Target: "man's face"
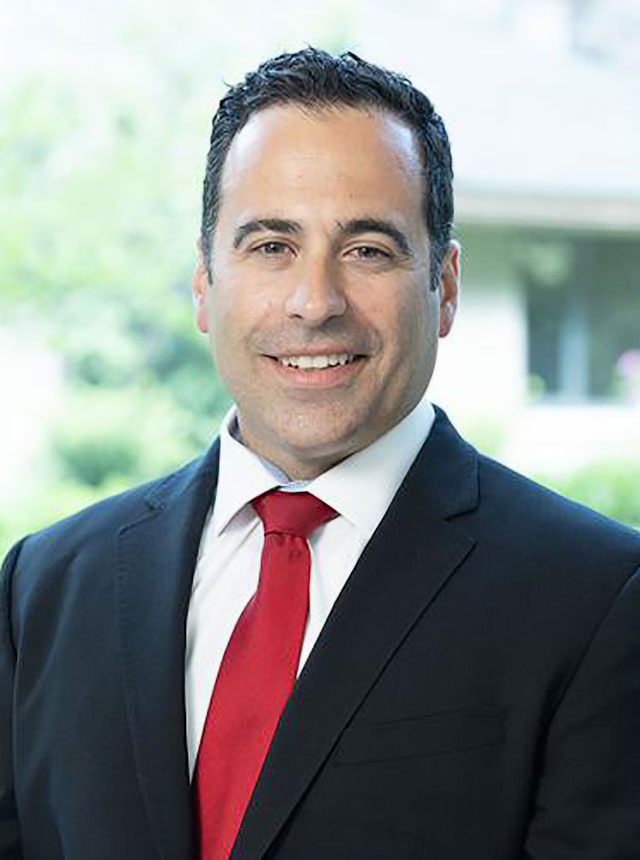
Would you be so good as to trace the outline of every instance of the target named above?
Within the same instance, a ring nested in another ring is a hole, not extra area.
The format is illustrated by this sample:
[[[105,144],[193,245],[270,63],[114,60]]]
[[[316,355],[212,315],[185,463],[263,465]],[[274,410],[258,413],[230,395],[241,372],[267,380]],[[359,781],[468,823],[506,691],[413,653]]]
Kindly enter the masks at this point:
[[[411,129],[388,113],[348,108],[309,113],[294,105],[279,105],[257,112],[234,138],[222,172],[219,217],[213,239],[210,285],[201,259],[194,275],[197,327],[209,333],[214,361],[238,408],[240,430],[245,444],[295,478],[311,478],[375,440],[403,418],[422,397],[434,369],[438,337],[449,332],[457,303],[458,251],[453,245],[444,256],[439,290],[430,290],[430,246],[423,210],[424,183],[418,148]]]

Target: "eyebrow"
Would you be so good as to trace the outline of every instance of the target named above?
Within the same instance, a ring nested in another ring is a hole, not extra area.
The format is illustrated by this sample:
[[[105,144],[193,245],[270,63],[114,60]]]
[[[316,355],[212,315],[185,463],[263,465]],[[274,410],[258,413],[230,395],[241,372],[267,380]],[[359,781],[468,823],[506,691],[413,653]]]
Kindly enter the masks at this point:
[[[368,232],[380,233],[389,237],[394,241],[402,253],[411,256],[411,247],[406,235],[398,228],[387,220],[371,217],[362,217],[355,219],[351,219],[345,223],[337,222],[340,236],[344,238]],[[271,218],[250,219],[251,220],[239,226],[234,233],[233,248],[237,249],[246,237],[252,233],[267,230],[288,234],[297,234],[302,232],[302,225],[298,222],[287,219]]]
[[[262,219],[253,219],[239,226],[234,233],[233,248],[237,249],[245,238],[252,233],[267,230],[288,234],[298,233],[302,231],[302,226],[297,222],[286,219],[268,218]]]
[[[364,218],[352,219],[344,224],[337,222],[342,236],[352,236],[367,232],[375,232],[383,234],[387,236],[393,240],[401,251],[408,256],[411,256],[411,249],[410,244],[405,234],[398,228],[390,222],[386,220],[370,217],[362,217]]]

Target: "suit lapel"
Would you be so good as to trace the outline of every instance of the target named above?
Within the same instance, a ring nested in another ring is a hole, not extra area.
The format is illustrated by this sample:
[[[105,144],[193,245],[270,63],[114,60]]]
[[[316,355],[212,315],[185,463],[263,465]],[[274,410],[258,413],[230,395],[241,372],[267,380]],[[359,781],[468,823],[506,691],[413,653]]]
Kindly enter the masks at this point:
[[[474,450],[460,439],[442,413],[438,411],[438,421],[343,590],[313,650],[283,714],[232,852],[232,860],[260,860],[332,749],[356,709],[406,636],[474,545],[474,540],[447,519],[477,505],[477,462]]]
[[[156,838],[159,856],[168,860],[184,860],[192,855],[192,817],[186,746],[184,683],[185,627],[193,573],[206,514],[211,503],[217,477],[218,447],[217,442],[203,461],[176,474],[151,492],[146,499],[147,509],[140,519],[123,527],[118,536],[117,613],[125,694],[138,775],[151,826]]]

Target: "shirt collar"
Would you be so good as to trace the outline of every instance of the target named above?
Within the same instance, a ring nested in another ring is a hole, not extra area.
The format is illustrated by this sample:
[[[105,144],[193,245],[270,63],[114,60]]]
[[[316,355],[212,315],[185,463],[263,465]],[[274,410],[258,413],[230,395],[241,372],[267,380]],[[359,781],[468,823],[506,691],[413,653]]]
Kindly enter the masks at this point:
[[[285,475],[280,475],[264,460],[242,444],[234,435],[233,428],[236,423],[236,410],[234,405],[228,412],[222,422],[220,432],[220,455],[219,472],[212,524],[214,534],[220,534],[240,510],[252,500],[261,494],[277,487],[287,480]]]
[[[353,524],[366,540],[371,537],[430,431],[435,418],[434,406],[424,397],[404,419],[364,449],[355,453],[309,482],[289,482],[287,476],[270,463],[247,448],[233,435],[236,423],[236,410],[233,406],[223,420],[220,432],[220,468],[212,526],[215,534],[220,534],[237,514],[255,497],[277,487],[293,490],[304,489],[314,494]]]
[[[307,489],[350,521],[367,540],[372,536],[429,433],[435,419],[435,412],[431,403],[425,398],[400,422],[368,446],[350,456],[310,482]]]

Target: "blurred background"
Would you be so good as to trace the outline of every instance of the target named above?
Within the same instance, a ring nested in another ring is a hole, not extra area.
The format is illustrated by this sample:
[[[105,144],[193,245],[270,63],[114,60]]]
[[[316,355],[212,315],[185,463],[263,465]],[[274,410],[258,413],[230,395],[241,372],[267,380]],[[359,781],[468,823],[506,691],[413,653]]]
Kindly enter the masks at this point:
[[[471,441],[508,464],[616,518],[640,526],[640,3],[628,0],[338,0],[223,3],[205,0],[0,0],[0,553],[22,535],[105,495],[166,471],[197,453],[212,440],[228,402],[211,366],[205,339],[193,329],[189,285],[199,224],[201,190],[211,117],[224,88],[269,56],[310,44],[335,52],[347,50],[406,74],[434,100],[450,131],[456,176],[456,230],[466,252],[462,310],[452,335],[443,342],[431,393]]]

